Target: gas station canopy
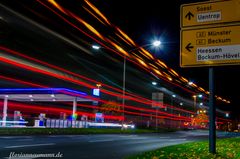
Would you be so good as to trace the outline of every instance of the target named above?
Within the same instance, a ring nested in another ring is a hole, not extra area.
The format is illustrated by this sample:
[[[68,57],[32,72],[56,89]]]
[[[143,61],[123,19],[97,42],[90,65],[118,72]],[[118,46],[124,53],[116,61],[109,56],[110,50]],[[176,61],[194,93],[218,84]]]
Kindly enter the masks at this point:
[[[73,100],[84,102],[90,102],[94,100],[92,100],[87,98],[87,94],[85,93],[69,89],[63,88],[16,88],[13,89],[0,89],[0,99],[3,99],[7,98],[8,100],[17,101],[28,102],[26,101],[33,102],[42,102],[67,101],[75,101]]]

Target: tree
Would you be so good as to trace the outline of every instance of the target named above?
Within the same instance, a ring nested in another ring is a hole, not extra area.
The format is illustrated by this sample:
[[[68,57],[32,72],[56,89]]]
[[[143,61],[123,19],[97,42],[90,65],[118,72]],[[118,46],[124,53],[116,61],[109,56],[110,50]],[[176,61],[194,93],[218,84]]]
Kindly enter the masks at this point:
[[[194,117],[192,118],[191,125],[194,126],[204,128],[207,126],[208,122],[208,115],[207,117],[206,113],[200,113],[198,114]]]

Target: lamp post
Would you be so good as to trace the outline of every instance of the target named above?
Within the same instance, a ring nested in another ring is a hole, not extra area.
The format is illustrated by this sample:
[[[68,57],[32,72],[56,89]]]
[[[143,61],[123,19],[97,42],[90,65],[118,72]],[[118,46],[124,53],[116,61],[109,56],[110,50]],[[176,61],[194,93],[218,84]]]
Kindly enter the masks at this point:
[[[155,128],[157,132],[158,126],[158,121],[157,117],[158,111],[158,104],[152,103],[152,107],[155,107],[156,108],[155,119]],[[157,93],[152,93],[152,101],[156,102],[154,101],[157,100],[158,100],[158,96]],[[158,83],[154,81],[152,83],[153,86],[156,86]]]
[[[171,110],[171,114],[173,114],[173,99],[177,97],[175,96],[177,95],[173,94],[171,96],[171,108],[172,106]],[[171,120],[170,125],[173,126],[173,120]]]
[[[181,109],[184,104],[182,103],[184,102],[181,102],[179,103],[180,107]],[[179,123],[179,128],[181,128],[182,122],[182,120],[180,120]],[[179,113],[179,117],[181,117],[181,113]],[[182,112],[182,116],[185,116],[184,112],[183,114]]]
[[[122,115],[123,117],[123,121],[122,121],[124,124],[125,120],[125,112],[124,114],[125,107],[124,109],[125,105],[125,100],[126,84],[126,56],[122,57],[124,58],[123,61],[123,82],[122,86],[123,84],[122,91],[122,107],[123,113],[122,111],[123,115]],[[155,47],[159,47],[161,45],[161,41],[157,40],[155,41],[154,42],[150,44],[146,44],[133,49],[128,51],[129,52],[131,52],[140,48],[146,47],[147,46],[151,46],[151,45]]]
[[[196,100],[197,96],[195,95],[192,96],[194,100],[193,106],[194,108],[194,112],[196,112]]]
[[[157,120],[158,122],[157,116],[158,112],[158,108],[156,106],[156,115],[155,120],[156,120],[155,124],[157,124],[155,126],[157,132],[158,127],[158,123]]]
[[[196,108],[197,104],[197,96],[199,98],[203,98],[203,95],[201,94],[197,94],[199,95],[194,95],[192,96],[194,100],[193,106],[194,108],[194,112],[198,111],[197,110]],[[201,102],[200,105],[201,106],[204,104]]]
[[[125,114],[124,113],[125,109],[124,111],[125,107],[124,109],[125,105],[125,91],[126,77],[126,56],[124,56],[124,60],[123,73],[123,81],[122,96],[122,107],[123,113],[122,111],[123,115],[123,118],[122,122],[124,123],[125,119]]]

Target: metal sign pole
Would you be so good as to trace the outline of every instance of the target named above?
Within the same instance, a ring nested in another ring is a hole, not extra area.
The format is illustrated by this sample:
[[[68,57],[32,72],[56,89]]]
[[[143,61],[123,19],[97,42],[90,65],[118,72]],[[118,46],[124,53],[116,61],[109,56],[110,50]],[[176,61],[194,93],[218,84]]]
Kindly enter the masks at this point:
[[[216,152],[216,127],[215,123],[216,115],[215,96],[214,79],[214,71],[213,67],[210,67],[209,70],[209,90],[210,94],[209,99],[209,109],[210,107],[209,116],[209,152],[215,154]]]
[[[126,123],[125,122],[125,111],[124,113],[125,109],[125,91],[126,87],[125,89],[126,85],[126,56],[124,56],[123,67],[123,80],[122,95],[122,115],[123,119],[122,120],[122,124]]]

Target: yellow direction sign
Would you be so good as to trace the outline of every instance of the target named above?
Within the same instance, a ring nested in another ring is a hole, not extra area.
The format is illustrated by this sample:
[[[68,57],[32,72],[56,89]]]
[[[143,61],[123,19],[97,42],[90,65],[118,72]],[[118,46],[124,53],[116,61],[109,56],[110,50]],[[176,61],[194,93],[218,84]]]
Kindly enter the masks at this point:
[[[181,27],[189,27],[201,25],[215,24],[220,23],[227,23],[236,22],[240,21],[240,0],[232,0],[230,1],[213,1],[209,2],[197,3],[185,4],[181,6]]]
[[[240,64],[240,26],[228,26],[224,27],[215,27],[203,29],[199,29],[183,30],[181,32],[181,42],[180,59],[180,63],[181,67],[189,67],[206,66],[227,65],[236,64]]]

